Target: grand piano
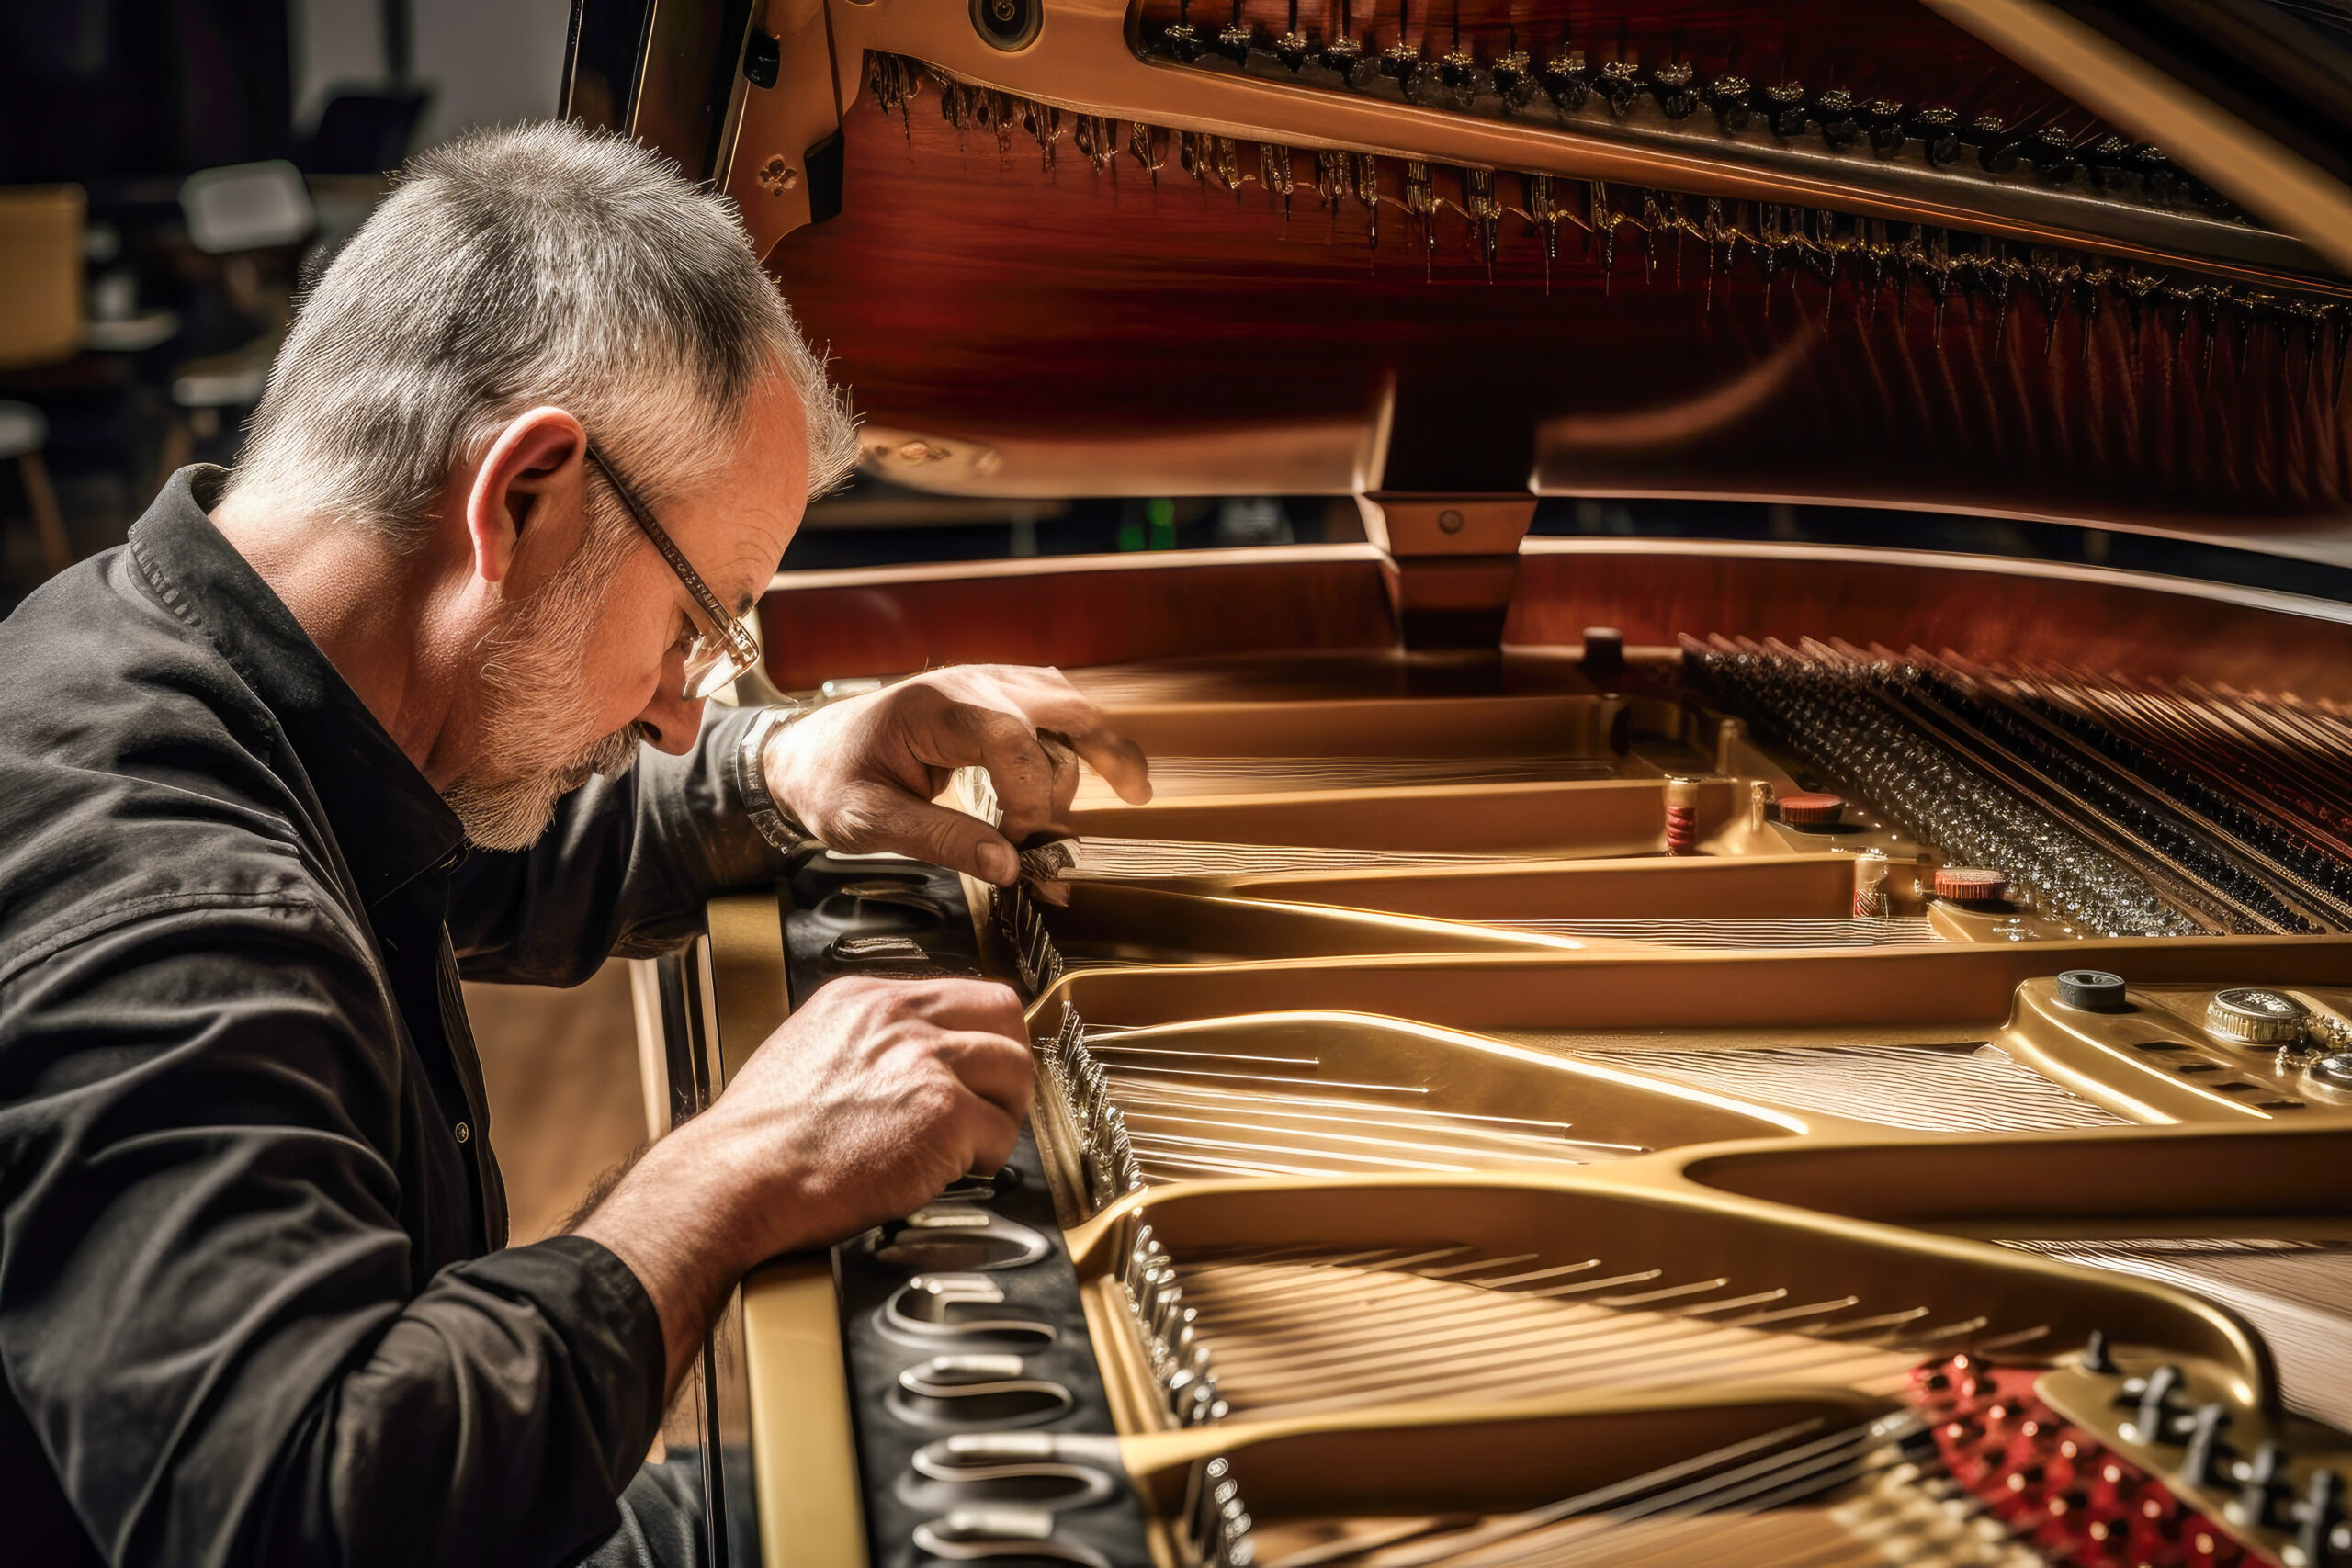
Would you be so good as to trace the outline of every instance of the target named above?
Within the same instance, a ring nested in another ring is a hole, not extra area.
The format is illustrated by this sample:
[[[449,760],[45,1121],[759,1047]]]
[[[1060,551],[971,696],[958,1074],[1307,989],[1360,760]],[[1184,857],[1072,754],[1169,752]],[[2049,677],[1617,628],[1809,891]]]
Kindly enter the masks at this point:
[[[756,613],[767,665],[743,699],[828,702],[945,661],[1059,665],[1154,756],[1158,797],[1138,807],[1091,789],[1009,891],[907,861],[816,854],[776,887],[716,900],[694,948],[642,976],[640,1019],[674,1115],[692,1112],[810,989],[840,973],[995,975],[1027,999],[1041,1092],[1014,1164],[821,1257],[777,1259],[745,1281],[667,1438],[700,1461],[719,1563],[1279,1568],[1588,1563],[2239,1565],[2352,1562],[2352,11],[2331,0],[575,0],[566,112],[636,134],[733,197],[755,247],[856,401],[872,479],[945,498],[1321,496],[1355,513],[1360,540],[780,573]]]

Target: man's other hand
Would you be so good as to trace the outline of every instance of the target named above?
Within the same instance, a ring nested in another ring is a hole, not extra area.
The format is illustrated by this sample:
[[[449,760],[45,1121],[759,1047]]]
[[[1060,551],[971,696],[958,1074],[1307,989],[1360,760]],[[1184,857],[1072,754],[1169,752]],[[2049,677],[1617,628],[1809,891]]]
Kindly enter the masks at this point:
[[[1127,802],[1141,805],[1152,797],[1148,765],[1140,748],[1107,727],[1104,715],[1056,670],[971,665],[927,672],[866,696],[830,705],[777,729],[763,760],[769,789],[778,804],[830,848],[850,853],[897,852],[1006,886],[1017,874],[1016,843],[1062,826],[1076,792],[1082,758]],[[992,781],[1002,812],[1001,831],[967,814],[934,804],[956,768],[982,766]]]
[[[575,1232],[606,1247],[630,1267],[653,1300],[663,1325],[672,1388],[694,1357],[724,1294],[746,1269],[776,1254],[825,1245],[918,1209],[967,1172],[999,1170],[1012,1155],[1035,1081],[1022,1010],[1012,989],[997,982],[964,979],[896,980],[842,977],[822,987],[750,1057],[711,1108],[653,1145]]]
[[[968,1172],[996,1172],[1011,1157],[1035,1083],[1023,1015],[1015,993],[1001,982],[973,979],[895,980],[850,976],[822,985],[754,1054],[694,1128],[730,1150],[774,1190],[763,1195],[746,1222],[783,1227],[760,1244],[768,1252],[836,1240],[913,1212]]]

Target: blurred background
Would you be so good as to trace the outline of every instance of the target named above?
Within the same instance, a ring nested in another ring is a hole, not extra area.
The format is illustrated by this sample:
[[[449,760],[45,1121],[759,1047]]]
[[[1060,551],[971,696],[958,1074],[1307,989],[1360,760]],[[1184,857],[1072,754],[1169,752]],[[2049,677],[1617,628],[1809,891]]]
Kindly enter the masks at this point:
[[[169,470],[191,459],[230,460],[306,268],[319,265],[364,219],[407,152],[469,127],[555,112],[570,0],[43,0],[0,8],[0,610],[67,562],[118,543]]]

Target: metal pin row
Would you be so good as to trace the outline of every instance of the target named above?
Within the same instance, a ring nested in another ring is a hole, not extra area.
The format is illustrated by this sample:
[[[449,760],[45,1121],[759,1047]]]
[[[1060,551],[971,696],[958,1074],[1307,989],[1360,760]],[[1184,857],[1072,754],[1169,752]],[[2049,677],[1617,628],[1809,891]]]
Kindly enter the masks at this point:
[[[1347,203],[1362,207],[1370,244],[1382,244],[1382,206],[1401,209],[1428,255],[1436,254],[1441,213],[1459,213],[1489,271],[1498,264],[1506,221],[1523,218],[1542,241],[1547,267],[1558,258],[1563,232],[1582,230],[1605,275],[1615,272],[1621,229],[1631,230],[1653,281],[1668,242],[1702,245],[1709,304],[1716,278],[1748,259],[1766,284],[1811,274],[1834,294],[1842,278],[1874,321],[1881,292],[1891,288],[1905,308],[1916,285],[1934,305],[1939,337],[1949,300],[1985,301],[2005,333],[2013,301],[2030,298],[2042,314],[2045,355],[2056,352],[2061,316],[2080,318],[2083,353],[2110,306],[2128,321],[2131,343],[2152,322],[2179,353],[2188,351],[2194,321],[2200,374],[2210,376],[2220,340],[2232,337],[2241,371],[2256,328],[2267,326],[2283,356],[2292,348],[2306,393],[2324,373],[2328,400],[2339,398],[2352,345],[2352,309],[2341,301],[2174,276],[2048,246],[2023,248],[1962,230],[1849,216],[1816,208],[1746,202],[1483,168],[1444,168],[1452,186],[1439,185],[1440,166],[1422,160],[1385,161],[1400,171],[1397,196],[1383,194],[1383,157],[1364,152],[1317,151],[1313,196],[1336,219]],[[1124,151],[1153,182],[1170,164],[1193,181],[1241,195],[1244,185],[1258,184],[1288,212],[1300,182],[1291,147],[1196,132],[1109,118],[1062,113],[1000,90],[974,87],[921,62],[877,54],[871,68],[876,100],[886,112],[903,114],[927,76],[940,92],[943,115],[962,132],[988,132],[1009,157],[1016,129],[1028,131],[1050,171],[1056,144],[1068,134],[1098,174],[1111,174]],[[1521,200],[1505,200],[1500,178],[1516,179]]]
[[[1049,1074],[1079,1135],[1091,1209],[1096,1213],[1127,1193],[1141,1189],[1145,1183],[1125,1120],[1113,1099],[1107,1076],[1095,1057],[1083,1045],[1084,1021],[1074,1008],[1065,1006],[1061,1029],[1052,1040],[1040,1042]]]
[[[999,929],[1012,954],[1023,987],[1031,997],[1040,996],[1060,979],[1066,968],[1035,900],[1024,884],[1016,882],[1012,886],[997,890],[993,899]]]
[[[1195,1464],[1189,1474],[1182,1522],[1187,1537],[1181,1544],[1186,1553],[1186,1568],[1250,1568],[1255,1558],[1250,1537],[1251,1522],[1226,1457],[1216,1456]]]
[[[1199,1426],[1220,1420],[1228,1413],[1228,1405],[1219,1397],[1210,1348],[1199,1335],[1197,1309],[1186,1305],[1172,1258],[1159,1244],[1149,1224],[1139,1224],[1121,1266],[1121,1282],[1170,1416],[1181,1426]]]
[[[1766,131],[1781,144],[1812,134],[1839,152],[1864,143],[1879,161],[1902,158],[1915,148],[1928,165],[1947,169],[1971,161],[1986,175],[2005,175],[2024,164],[2044,183],[2063,186],[2084,175],[2102,193],[2135,187],[2151,201],[2184,205],[2227,216],[2233,205],[2152,145],[2047,126],[2032,130],[1989,115],[1965,116],[1951,107],[1881,97],[1862,100],[1843,87],[1811,88],[1792,79],[1758,82],[1728,71],[1702,83],[1695,62],[1670,59],[1645,70],[1633,59],[1597,60],[1565,39],[1539,67],[1528,51],[1514,47],[1484,62],[1457,40],[1442,57],[1399,39],[1374,55],[1358,38],[1342,33],[1323,43],[1295,29],[1276,37],[1237,23],[1216,32],[1180,21],[1146,31],[1146,50],[1186,66],[1218,58],[1247,68],[1254,56],[1269,57],[1293,73],[1329,72],[1336,84],[1362,93],[1390,81],[1408,103],[1467,109],[1481,99],[1508,117],[1548,104],[1569,121],[1593,102],[1622,120],[1647,99],[1667,121],[1679,123],[1710,109],[1721,136]]]

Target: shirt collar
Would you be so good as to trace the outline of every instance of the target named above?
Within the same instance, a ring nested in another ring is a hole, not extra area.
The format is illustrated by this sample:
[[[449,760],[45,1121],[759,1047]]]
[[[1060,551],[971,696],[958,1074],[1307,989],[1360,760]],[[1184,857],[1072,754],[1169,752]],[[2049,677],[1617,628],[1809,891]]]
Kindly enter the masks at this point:
[[[435,866],[453,866],[464,849],[463,830],[456,817],[283,604],[207,515],[227,477],[225,469],[201,464],[178,470],[130,532],[129,552],[161,600],[216,647],[272,713],[316,793],[363,899],[372,906]]]

